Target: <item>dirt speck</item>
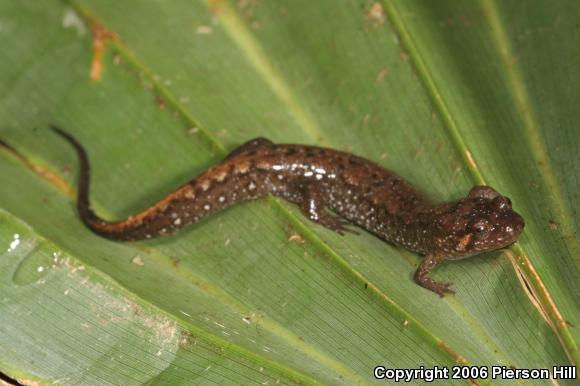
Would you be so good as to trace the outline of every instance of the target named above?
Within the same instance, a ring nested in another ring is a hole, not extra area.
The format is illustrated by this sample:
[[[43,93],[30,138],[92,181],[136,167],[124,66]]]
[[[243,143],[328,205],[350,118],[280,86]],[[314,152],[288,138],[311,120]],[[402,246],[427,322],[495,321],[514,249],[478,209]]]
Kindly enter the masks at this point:
[[[401,51],[399,55],[400,59],[404,62],[406,62],[408,61],[410,57],[408,53],[404,51]]]
[[[132,263],[138,266],[144,266],[144,262],[142,257],[139,255],[137,255],[133,257],[131,261],[132,261]]]
[[[164,98],[160,96],[157,97],[157,102],[158,108],[163,109],[166,107],[166,102]]]
[[[87,29],[85,23],[77,13],[71,8],[67,8],[63,16],[62,21],[62,26],[66,29],[70,28],[74,28],[77,32],[78,37],[82,37],[87,34]]]
[[[463,16],[460,16],[460,19],[464,27],[467,28],[471,27],[471,23],[472,24],[470,20]]]
[[[170,259],[172,263],[172,264],[176,269],[180,263],[180,259],[176,257],[172,256],[171,255]]]
[[[201,25],[196,28],[196,33],[199,35],[209,35],[213,33],[213,30],[211,26],[210,26]]]
[[[376,82],[379,83],[383,82],[385,78],[389,73],[389,68],[387,67],[383,67],[378,73],[376,78]]]
[[[190,135],[194,135],[198,133],[199,132],[199,128],[195,127],[191,127],[187,129],[187,134]]]
[[[194,339],[192,339],[192,334],[188,331],[181,331],[180,338],[178,342],[179,347],[184,347],[190,344],[191,343],[195,346],[198,342]]]
[[[380,2],[376,2],[371,5],[371,6],[368,11],[366,16],[368,20],[372,22],[376,25],[380,25],[384,24],[385,20],[385,12],[383,7],[381,3]]]
[[[556,230],[560,228],[560,224],[552,220],[550,220],[548,225],[550,230]]]
[[[304,244],[305,242],[304,238],[301,235],[297,233],[293,233],[288,239],[289,242],[300,244]]]
[[[416,160],[423,154],[425,150],[425,146],[421,145],[415,152],[413,155],[413,159]]]
[[[140,314],[142,309],[140,305],[136,303],[133,303],[131,306],[131,308],[133,315],[138,315]]]

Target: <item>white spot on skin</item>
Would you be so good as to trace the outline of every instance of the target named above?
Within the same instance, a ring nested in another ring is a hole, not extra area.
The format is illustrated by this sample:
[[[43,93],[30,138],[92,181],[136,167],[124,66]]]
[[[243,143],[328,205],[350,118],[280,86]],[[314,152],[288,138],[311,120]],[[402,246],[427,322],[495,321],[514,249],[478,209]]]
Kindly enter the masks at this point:
[[[177,226],[181,224],[181,218],[176,218],[173,223],[173,224]]]
[[[201,184],[201,188],[205,191],[207,191],[209,189],[210,185],[210,181],[208,180],[203,180]]]
[[[206,210],[210,210],[211,206],[208,204],[206,204],[202,207]]]
[[[257,187],[256,186],[253,181],[249,184],[248,188],[249,190],[253,190]]]
[[[284,169],[284,166],[282,165],[274,165],[272,166],[273,170],[274,170],[278,171]]]
[[[216,176],[215,175],[216,181],[221,182],[225,179],[226,175],[226,172],[224,171],[219,172]]]
[[[270,169],[270,164],[266,162],[260,162],[257,164],[257,168],[260,169]]]
[[[304,176],[307,177],[311,177],[314,173],[312,171],[308,171],[304,173]]]
[[[282,174],[278,174],[277,176],[278,180],[283,180],[284,176]]]
[[[242,173],[240,174],[246,173],[249,169],[250,165],[249,162],[243,162],[241,163],[236,165],[236,169],[235,169],[237,173]]]
[[[220,201],[218,202],[224,202],[225,201],[225,197],[224,196],[220,196],[218,200]]]

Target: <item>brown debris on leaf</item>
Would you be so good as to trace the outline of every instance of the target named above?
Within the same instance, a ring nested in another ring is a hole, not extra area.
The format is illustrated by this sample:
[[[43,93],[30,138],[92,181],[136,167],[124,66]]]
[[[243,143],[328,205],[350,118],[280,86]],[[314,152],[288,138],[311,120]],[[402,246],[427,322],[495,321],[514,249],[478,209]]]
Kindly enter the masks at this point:
[[[97,22],[94,22],[92,26],[93,42],[93,57],[91,63],[90,74],[90,78],[92,81],[96,81],[100,80],[102,76],[103,66],[102,62],[107,43],[111,40],[117,40],[116,35]]]
[[[376,25],[383,25],[385,21],[386,18],[384,9],[381,3],[379,2],[375,2],[369,9],[366,16],[369,21]]]

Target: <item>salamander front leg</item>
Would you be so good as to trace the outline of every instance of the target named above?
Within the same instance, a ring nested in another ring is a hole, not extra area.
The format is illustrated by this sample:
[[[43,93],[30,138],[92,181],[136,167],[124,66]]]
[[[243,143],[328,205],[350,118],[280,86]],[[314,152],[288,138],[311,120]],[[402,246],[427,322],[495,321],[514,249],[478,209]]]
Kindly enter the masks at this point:
[[[330,214],[327,210],[327,205],[323,195],[317,186],[311,185],[306,188],[302,203],[302,209],[311,221],[315,222],[344,236],[344,232],[349,232],[355,234],[359,233],[346,227],[346,226],[351,224],[350,222],[341,217]]]
[[[438,282],[432,279],[427,276],[434,268],[444,260],[444,256],[435,254],[428,254],[424,259],[415,272],[414,279],[417,284],[436,293],[442,298],[446,293],[454,293],[454,291],[449,288],[450,283]]]

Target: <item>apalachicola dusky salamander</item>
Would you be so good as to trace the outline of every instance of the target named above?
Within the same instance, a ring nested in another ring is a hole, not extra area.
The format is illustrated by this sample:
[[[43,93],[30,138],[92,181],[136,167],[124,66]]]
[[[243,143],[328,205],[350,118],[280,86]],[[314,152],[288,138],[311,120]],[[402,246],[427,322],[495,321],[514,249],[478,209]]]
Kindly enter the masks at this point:
[[[443,260],[455,260],[506,247],[515,241],[524,228],[524,219],[512,209],[510,200],[487,186],[475,186],[465,198],[456,201],[434,205],[406,181],[392,172],[366,159],[341,151],[311,146],[288,144],[275,144],[265,138],[257,138],[242,145],[228,155],[222,162],[199,175],[149,208],[124,220],[109,222],[96,215],[89,206],[89,164],[87,154],[78,141],[64,131],[52,128],[74,146],[80,159],[80,177],[77,206],[82,220],[91,230],[102,236],[116,240],[141,240],[170,234],[213,213],[241,201],[256,199],[271,194],[299,205],[306,216],[311,220],[341,234],[349,229],[344,226],[353,223],[390,242],[426,256],[415,272],[414,279],[420,285],[442,296],[450,291],[448,283],[436,282],[427,274]]]

